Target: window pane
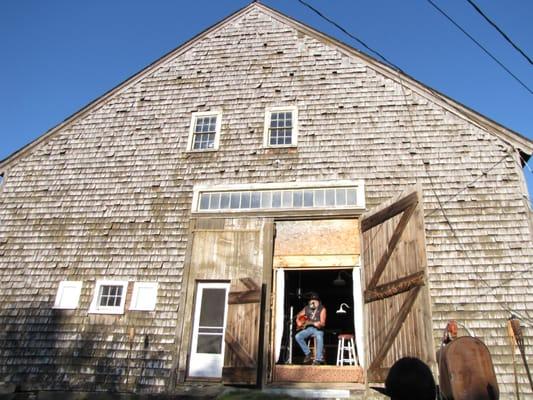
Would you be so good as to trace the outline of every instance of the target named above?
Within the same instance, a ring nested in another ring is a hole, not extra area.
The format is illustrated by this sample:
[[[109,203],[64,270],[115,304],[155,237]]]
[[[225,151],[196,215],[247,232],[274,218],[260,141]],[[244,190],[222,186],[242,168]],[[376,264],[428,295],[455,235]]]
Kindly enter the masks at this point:
[[[304,207],[312,207],[313,205],[313,191],[309,190],[305,190],[304,193]]]
[[[250,203],[251,199],[250,194],[249,192],[243,192],[241,195],[241,207],[239,208],[250,208]]]
[[[209,149],[214,148],[216,132],[216,126],[217,116],[206,116],[204,117],[196,117],[194,128],[193,140],[193,144],[192,148],[195,150]]]
[[[233,209],[238,209],[240,205],[240,192],[234,192],[236,193],[231,193],[231,199],[230,208]]]
[[[274,146],[279,145],[288,145],[292,144],[292,111],[287,111],[285,112],[275,112],[271,113],[270,125],[269,130],[269,144]]]
[[[272,206],[273,208],[277,208],[281,207],[281,192],[277,191],[279,192],[273,192],[272,199]]]
[[[212,193],[210,197],[210,203],[209,208],[212,209],[219,209],[220,207],[220,193]]]
[[[315,206],[320,207],[324,206],[325,202],[324,195],[324,190],[321,189],[313,191],[315,192],[315,198],[314,200]]]
[[[302,191],[293,191],[293,206],[296,207],[301,207],[303,202],[303,198]]]
[[[251,202],[251,208],[258,208],[260,207],[261,193],[259,192],[254,192],[252,193]]]
[[[210,333],[215,334],[215,333],[222,334],[223,332],[223,327],[200,327],[199,326],[198,331],[200,334],[206,334]]]
[[[200,334],[198,337],[196,353],[220,354],[222,347],[222,339],[223,339],[222,335],[218,335]]]
[[[209,205],[209,194],[205,193],[201,194],[200,204],[200,208],[201,210],[205,210],[208,209]]]
[[[282,204],[284,208],[287,208],[292,207],[292,192],[290,191],[284,191],[283,193],[283,197]]]
[[[327,189],[326,192],[326,205],[331,206],[335,205],[335,189]]]
[[[336,205],[338,206],[342,206],[346,205],[346,190],[343,188],[340,188],[336,189]]]
[[[220,207],[221,209],[225,209],[229,208],[230,198],[230,194],[228,193],[222,193],[221,198],[221,203]]]
[[[338,207],[357,206],[357,187],[330,187],[323,189],[277,189],[225,192],[200,193],[198,210],[219,210],[230,209],[234,210],[243,209],[257,209],[268,210],[280,208],[288,208]]]
[[[262,198],[261,207],[264,208],[271,208],[271,199],[272,195],[271,192],[262,192]]]
[[[224,313],[226,302],[225,297],[226,289],[212,288],[210,289],[203,289],[202,294],[202,299],[199,324],[200,326],[221,327],[223,326],[224,317]]]
[[[356,189],[347,189],[347,205],[357,205],[357,198]]]
[[[120,306],[122,298],[122,293],[123,287],[120,285],[104,285],[100,287],[100,293],[99,306],[104,307],[116,307]]]

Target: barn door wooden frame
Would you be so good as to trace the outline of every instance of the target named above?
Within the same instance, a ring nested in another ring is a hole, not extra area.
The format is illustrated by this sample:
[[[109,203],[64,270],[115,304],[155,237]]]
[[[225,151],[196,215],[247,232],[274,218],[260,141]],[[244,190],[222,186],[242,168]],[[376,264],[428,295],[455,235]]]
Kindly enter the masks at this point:
[[[264,356],[269,342],[263,339],[269,328],[268,318],[270,311],[265,302],[270,289],[272,260],[273,220],[265,218],[255,219],[235,217],[231,218],[196,218],[192,219],[185,263],[184,280],[184,302],[182,315],[193,316],[195,300],[195,287],[198,282],[229,282],[226,325],[243,326],[241,332],[237,329],[224,330],[224,361],[221,374],[218,378],[226,383],[235,384],[260,385],[266,382],[268,372]],[[178,348],[173,373],[178,382],[198,379],[188,374],[193,330],[192,328],[193,318],[183,317],[177,331]],[[261,294],[258,302],[258,290]],[[232,320],[240,322],[232,324]]]
[[[405,192],[396,199],[388,202],[362,216],[361,225],[363,248],[363,259],[365,318],[367,322],[367,346],[368,361],[367,380],[374,382],[382,382],[395,358],[414,355],[434,368],[435,358],[432,348],[432,327],[431,312],[427,282],[427,268],[421,188],[418,186]]]

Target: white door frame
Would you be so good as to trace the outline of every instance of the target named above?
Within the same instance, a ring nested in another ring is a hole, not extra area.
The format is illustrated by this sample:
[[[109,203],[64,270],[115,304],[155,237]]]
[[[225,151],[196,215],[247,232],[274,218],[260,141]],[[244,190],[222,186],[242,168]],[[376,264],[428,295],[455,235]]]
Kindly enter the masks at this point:
[[[224,339],[227,321],[228,303],[228,297],[230,286],[230,282],[198,282],[196,289],[196,299],[194,307],[194,319],[190,352],[188,376],[195,377],[220,378],[222,375],[222,371],[224,360],[224,356],[225,344]],[[199,326],[201,307],[204,289],[225,289],[225,302],[223,323],[223,327],[203,327]],[[223,328],[221,333],[208,332],[211,335],[216,334],[220,334],[222,338],[221,352],[219,354],[205,353],[196,353],[198,342],[198,336],[202,334],[199,330],[203,329]]]

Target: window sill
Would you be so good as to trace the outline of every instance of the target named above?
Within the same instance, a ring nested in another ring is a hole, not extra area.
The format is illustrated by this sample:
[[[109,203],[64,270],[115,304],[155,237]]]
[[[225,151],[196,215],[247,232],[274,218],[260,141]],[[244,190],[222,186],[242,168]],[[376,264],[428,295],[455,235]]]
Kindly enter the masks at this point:
[[[292,148],[296,148],[298,147],[297,144],[291,144],[289,145],[270,145],[262,146],[266,149],[275,149]]]
[[[124,310],[89,310],[88,313],[91,314],[98,314],[103,315],[101,314],[116,315],[122,315],[124,314]]]
[[[188,154],[207,153],[210,153],[215,152],[219,150],[218,148],[214,148],[210,149],[206,149],[188,150],[185,152]]]

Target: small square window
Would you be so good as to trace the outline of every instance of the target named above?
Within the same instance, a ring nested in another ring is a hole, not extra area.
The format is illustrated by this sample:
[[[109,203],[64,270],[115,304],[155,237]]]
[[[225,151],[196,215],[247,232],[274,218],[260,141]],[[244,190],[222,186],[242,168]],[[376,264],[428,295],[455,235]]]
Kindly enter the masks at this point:
[[[82,285],[82,281],[60,281],[54,304],[53,309],[75,309],[78,307],[79,301]]]
[[[218,150],[222,115],[220,111],[213,111],[211,112],[199,112],[193,113],[191,121],[190,129],[187,148],[188,151],[203,151]]]
[[[280,107],[270,108],[266,110],[265,117],[264,146],[267,147],[289,147],[297,145],[297,128],[298,114],[296,106],[289,106],[287,107]]]
[[[124,314],[124,306],[127,292],[128,282],[126,281],[97,281],[93,298],[89,311],[89,313],[112,314]]]
[[[130,310],[147,311],[151,311],[155,310],[157,300],[157,296],[158,286],[157,282],[135,282],[134,284],[131,302],[130,305]]]

